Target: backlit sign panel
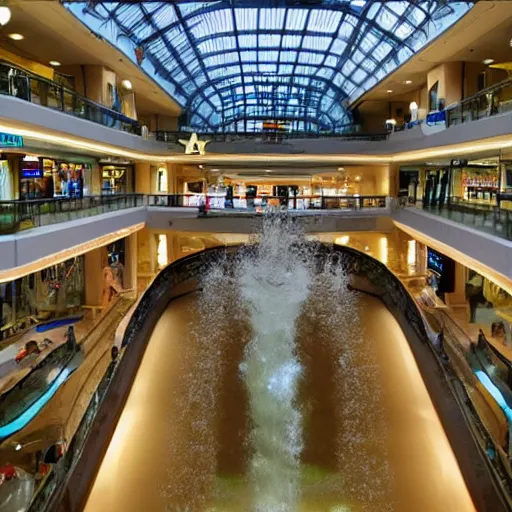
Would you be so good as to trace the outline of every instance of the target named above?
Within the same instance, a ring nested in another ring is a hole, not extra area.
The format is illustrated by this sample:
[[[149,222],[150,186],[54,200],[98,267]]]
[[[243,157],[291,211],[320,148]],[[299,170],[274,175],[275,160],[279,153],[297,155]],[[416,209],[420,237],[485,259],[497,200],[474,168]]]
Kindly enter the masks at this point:
[[[23,147],[23,137],[17,135],[0,132],[0,147],[9,148],[18,148]]]

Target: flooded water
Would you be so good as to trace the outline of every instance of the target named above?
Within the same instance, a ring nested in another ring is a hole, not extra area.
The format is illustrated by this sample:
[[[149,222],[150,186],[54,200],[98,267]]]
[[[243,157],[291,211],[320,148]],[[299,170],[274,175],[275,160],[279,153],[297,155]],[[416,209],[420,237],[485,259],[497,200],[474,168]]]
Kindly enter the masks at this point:
[[[87,504],[86,512],[192,511],[331,512],[386,511],[421,512],[470,511],[474,509],[456,461],[424,385],[406,339],[393,317],[379,300],[346,290],[347,281],[343,271],[327,268],[317,273],[293,244],[297,235],[289,230],[272,228],[261,240],[258,253],[239,259],[234,266],[217,265],[203,281],[203,290],[172,302],[156,327]]]

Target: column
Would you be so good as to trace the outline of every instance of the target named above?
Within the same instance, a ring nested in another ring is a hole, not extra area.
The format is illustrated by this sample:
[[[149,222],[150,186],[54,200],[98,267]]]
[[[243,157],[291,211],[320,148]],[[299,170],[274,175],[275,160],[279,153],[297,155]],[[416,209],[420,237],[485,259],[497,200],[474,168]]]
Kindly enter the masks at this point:
[[[107,262],[107,251],[106,247],[102,247],[93,250],[85,254],[85,306],[101,306],[103,298],[103,269]]]
[[[388,181],[389,185],[388,190],[388,195],[391,197],[398,197],[399,187],[399,180],[400,164],[388,164]]]
[[[445,302],[448,306],[455,307],[466,307],[466,292],[465,288],[466,282],[466,267],[462,264],[458,262],[455,262],[455,288],[453,293],[445,293]]]
[[[138,254],[137,233],[133,233],[125,239],[125,259],[124,278],[123,289],[130,289],[134,290],[132,295],[135,296],[138,288],[137,283],[137,258]]]
[[[151,194],[151,165],[147,162],[140,162],[135,164],[135,192],[143,194]]]

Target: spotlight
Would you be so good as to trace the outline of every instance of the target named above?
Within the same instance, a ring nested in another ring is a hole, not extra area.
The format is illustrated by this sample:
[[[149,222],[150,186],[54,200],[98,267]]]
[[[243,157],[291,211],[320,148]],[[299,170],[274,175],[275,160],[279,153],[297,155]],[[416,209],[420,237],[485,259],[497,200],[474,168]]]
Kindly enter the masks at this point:
[[[11,17],[11,11],[9,7],[5,6],[0,6],[0,26],[5,26],[10,21]]]

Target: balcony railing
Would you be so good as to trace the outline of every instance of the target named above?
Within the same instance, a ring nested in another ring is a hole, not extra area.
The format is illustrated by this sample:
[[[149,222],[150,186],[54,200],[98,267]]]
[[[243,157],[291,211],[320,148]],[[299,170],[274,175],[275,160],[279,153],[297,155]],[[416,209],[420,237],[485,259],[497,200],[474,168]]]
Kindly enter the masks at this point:
[[[121,113],[96,103],[57,83],[8,64],[0,62],[0,94],[11,96],[36,104],[66,113],[70,115],[91,121],[101,125],[141,136],[141,126],[137,121],[128,117]]]
[[[300,139],[314,139],[327,138],[345,141],[382,141],[387,139],[388,133],[384,132],[380,133],[366,133],[352,132],[348,133],[312,132],[301,132],[297,131],[289,132],[249,132],[207,133],[197,134],[201,140],[208,140],[212,142],[222,142],[226,143],[240,141],[250,141],[280,144],[289,140]],[[180,140],[187,140],[191,137],[191,132],[169,131],[155,131],[156,140],[171,143],[178,144]]]
[[[90,196],[79,198],[61,198],[38,200],[16,201],[0,201],[0,234],[7,234],[30,228],[59,223],[127,208],[135,207],[144,205],[144,196],[140,194],[124,194],[122,195],[112,195]]]
[[[244,196],[235,196],[229,201],[225,196],[217,195],[183,194],[173,195],[149,195],[147,205],[151,207],[197,208],[206,204],[208,209],[221,210],[236,212],[242,210],[262,209],[269,206],[284,207],[289,210],[354,210],[370,208],[385,208],[387,204],[386,196],[323,196],[319,195],[291,197],[273,196],[258,196],[254,198],[248,198]]]
[[[458,202],[453,202],[450,204],[445,204],[441,207],[424,206],[424,210],[452,221],[460,223],[473,228],[479,231],[485,232],[495,236],[509,240],[512,240],[512,210],[491,206],[465,204]]]
[[[512,111],[512,79],[508,79],[482,90],[470,97],[465,99],[456,105],[446,109],[446,120],[447,126],[451,126],[505,113]]]

